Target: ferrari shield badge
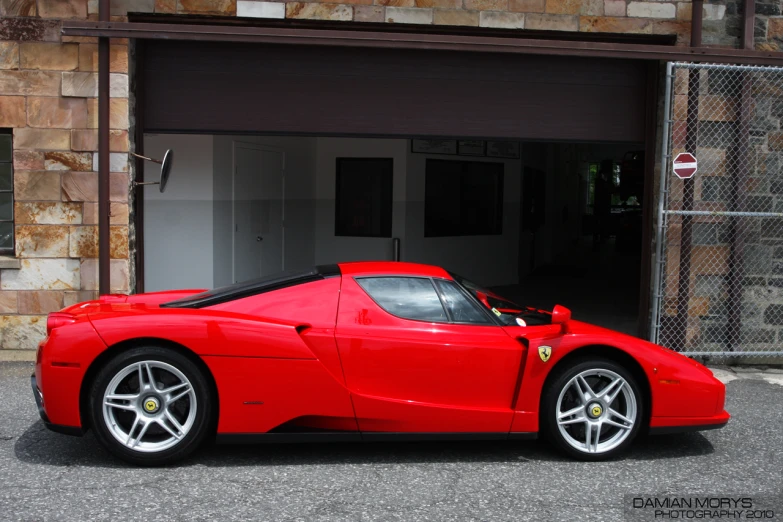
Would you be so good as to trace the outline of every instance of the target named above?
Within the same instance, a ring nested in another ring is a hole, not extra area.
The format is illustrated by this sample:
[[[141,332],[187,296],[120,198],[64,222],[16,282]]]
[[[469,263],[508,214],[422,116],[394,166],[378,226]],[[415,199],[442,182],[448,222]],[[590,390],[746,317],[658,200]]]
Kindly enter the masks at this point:
[[[550,346],[540,346],[538,349],[539,356],[543,362],[547,362],[550,358],[552,350]]]

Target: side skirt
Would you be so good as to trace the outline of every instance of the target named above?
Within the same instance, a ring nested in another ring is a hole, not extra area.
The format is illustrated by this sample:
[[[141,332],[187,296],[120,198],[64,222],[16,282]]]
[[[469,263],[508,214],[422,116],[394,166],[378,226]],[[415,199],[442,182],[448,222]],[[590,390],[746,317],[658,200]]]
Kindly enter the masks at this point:
[[[718,429],[725,427],[728,421],[716,424],[698,425],[675,426],[667,427],[653,427],[649,428],[649,435],[662,435],[684,433]]]
[[[219,444],[247,444],[270,443],[313,443],[336,442],[387,442],[410,441],[458,441],[481,440],[535,440],[539,434],[532,432],[496,433],[481,432],[429,433],[407,432],[321,432],[315,433],[307,432],[305,433],[270,433],[248,434],[218,434],[215,441]]]
[[[650,435],[670,435],[674,433],[690,433],[694,431],[719,430],[728,424],[728,421],[717,424],[702,424],[695,426],[661,426],[650,428]]]

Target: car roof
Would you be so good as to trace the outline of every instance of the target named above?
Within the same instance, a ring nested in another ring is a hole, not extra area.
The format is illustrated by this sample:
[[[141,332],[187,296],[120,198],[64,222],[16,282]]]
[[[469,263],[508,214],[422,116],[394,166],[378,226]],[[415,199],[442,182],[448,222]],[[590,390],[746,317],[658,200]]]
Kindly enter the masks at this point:
[[[338,263],[342,275],[347,276],[386,275],[398,275],[431,277],[436,277],[450,279],[452,278],[445,269],[437,266],[416,263],[385,261],[365,261],[359,262]]]

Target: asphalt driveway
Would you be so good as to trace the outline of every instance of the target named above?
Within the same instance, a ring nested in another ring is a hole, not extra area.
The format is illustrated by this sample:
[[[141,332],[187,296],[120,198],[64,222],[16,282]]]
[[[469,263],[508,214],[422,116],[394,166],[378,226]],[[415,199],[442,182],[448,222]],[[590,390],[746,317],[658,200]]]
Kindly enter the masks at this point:
[[[80,439],[48,432],[39,421],[30,388],[31,363],[0,363],[0,520],[524,520],[623,520],[624,495],[666,493],[679,495],[780,494],[783,489],[783,375],[721,372],[728,385],[727,408],[734,418],[725,429],[700,433],[651,437],[638,441],[630,454],[617,462],[585,463],[566,460],[540,442],[379,443],[258,446],[211,446],[180,466],[161,469],[143,469],[127,466],[104,451],[90,434]]]

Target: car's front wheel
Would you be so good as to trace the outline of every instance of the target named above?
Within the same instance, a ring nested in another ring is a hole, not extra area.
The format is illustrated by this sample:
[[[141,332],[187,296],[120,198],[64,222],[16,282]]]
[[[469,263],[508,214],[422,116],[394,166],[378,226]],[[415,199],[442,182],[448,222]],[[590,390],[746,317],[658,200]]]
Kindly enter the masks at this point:
[[[97,439],[112,453],[129,462],[139,465],[163,465],[182,459],[197,448],[210,430],[210,421],[213,409],[210,384],[200,369],[191,359],[176,351],[159,347],[152,346],[135,348],[121,353],[109,361],[97,374],[90,390],[90,406],[92,425]]]
[[[572,457],[584,460],[601,460],[613,457],[626,450],[641,428],[645,405],[638,383],[627,369],[613,361],[600,358],[580,360],[558,372],[548,384],[543,394],[541,423],[548,436],[557,447]]]

